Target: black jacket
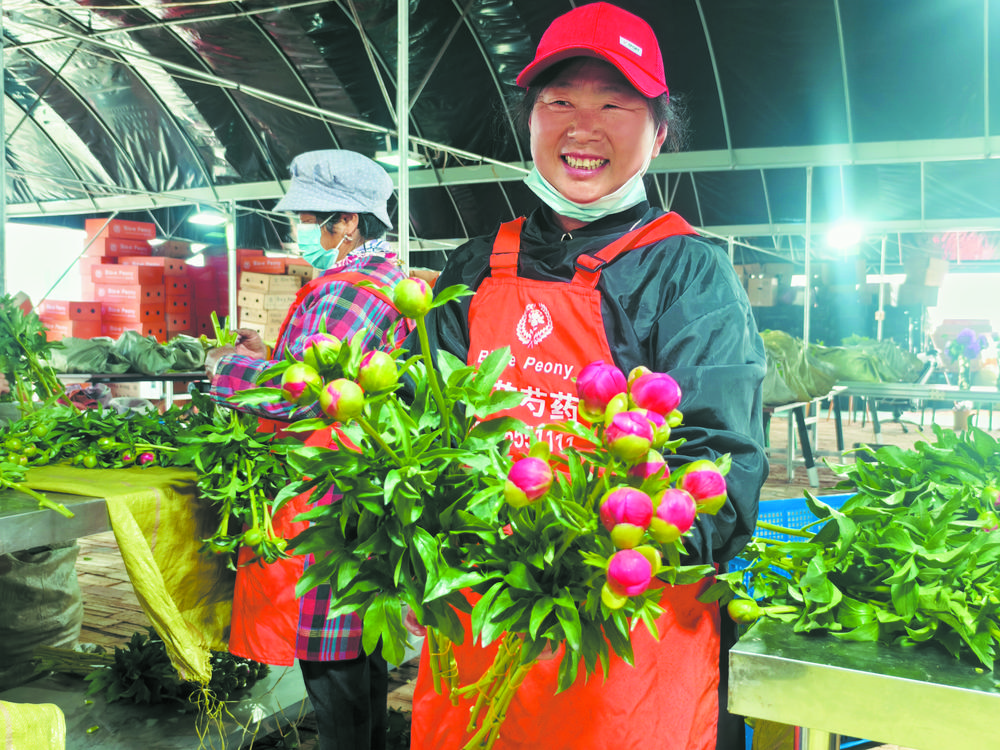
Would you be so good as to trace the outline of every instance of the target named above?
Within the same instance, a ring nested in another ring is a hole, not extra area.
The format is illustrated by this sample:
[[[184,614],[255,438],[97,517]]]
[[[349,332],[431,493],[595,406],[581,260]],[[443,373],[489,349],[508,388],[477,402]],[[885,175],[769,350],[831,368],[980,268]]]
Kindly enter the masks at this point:
[[[731,453],[733,466],[727,477],[729,500],[716,516],[701,516],[684,543],[692,562],[725,562],[736,556],[754,532],[760,488],[768,474],[763,435],[761,385],[765,371],[765,353],[746,294],[726,254],[716,244],[696,236],[678,236],[625,253],[602,271],[599,287],[607,336],[616,365],[626,374],[639,364],[672,375],[682,388],[684,424],[672,432],[671,438],[687,438],[676,458],[667,458],[672,470],[684,462]],[[524,278],[567,281],[573,276],[575,259],[581,254],[596,252],[621,235],[663,213],[645,203],[630,210],[601,219],[569,234],[553,223],[550,210],[544,207],[533,212],[523,227],[518,273]],[[431,350],[444,349],[467,361],[469,344],[468,313],[471,296],[434,310],[427,320]],[[494,236],[472,239],[450,253],[436,289],[463,283],[475,291],[487,275]]]

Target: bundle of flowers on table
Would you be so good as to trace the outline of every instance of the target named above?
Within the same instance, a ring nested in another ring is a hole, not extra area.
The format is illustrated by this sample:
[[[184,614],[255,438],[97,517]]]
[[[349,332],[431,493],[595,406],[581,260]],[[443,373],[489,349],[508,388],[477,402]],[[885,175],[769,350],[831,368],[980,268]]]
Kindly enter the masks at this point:
[[[522,402],[523,394],[495,388],[511,354],[499,349],[474,368],[441,351],[432,359],[423,318],[429,309],[469,292],[463,286],[443,290],[435,300],[418,279],[408,279],[395,288],[396,307],[416,320],[422,351],[362,354],[356,343],[317,338],[301,362],[289,359],[264,376],[281,375],[283,396],[303,403],[318,398],[327,419],[301,421],[292,429],[313,430],[334,421],[337,446],[290,448],[288,458],[303,478],[280,494],[277,504],[307,489],[341,495],[340,501],[315,507],[304,515],[312,525],[292,542],[296,552],[316,555],[299,582],[299,593],[324,582],[332,586],[332,615],[356,611],[364,621],[363,647],[369,652],[381,643],[386,659],[399,664],[406,644],[405,606],[426,629],[435,688],[453,698],[473,699],[467,748],[492,745],[514,692],[536,660],[564,648],[559,666],[559,691],[576,681],[581,665],[588,676],[601,667],[607,675],[611,653],[632,662],[631,630],[642,622],[655,637],[662,586],[697,582],[715,572],[711,565],[683,565],[683,538],[699,513],[715,514],[725,502],[729,457],[668,465],[683,440],[670,440],[671,430],[682,422],[680,388],[669,375],[638,368],[627,376],[613,366],[598,361],[582,369],[576,383],[581,421],[559,422],[534,430],[504,413]],[[466,638],[456,611],[471,612],[472,637],[484,645],[501,642],[494,663],[475,683],[458,686],[452,646]],[[534,436],[556,432],[572,435],[577,446],[557,455]],[[515,459],[507,455],[513,434],[532,437],[527,453]],[[244,393],[242,401],[278,398],[276,387]]]

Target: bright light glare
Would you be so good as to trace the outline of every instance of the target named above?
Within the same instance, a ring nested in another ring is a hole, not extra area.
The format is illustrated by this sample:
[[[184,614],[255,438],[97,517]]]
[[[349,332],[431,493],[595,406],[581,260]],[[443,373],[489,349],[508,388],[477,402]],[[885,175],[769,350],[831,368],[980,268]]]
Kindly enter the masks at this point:
[[[827,235],[827,243],[830,247],[838,249],[847,249],[855,246],[860,243],[863,236],[863,228],[858,222],[843,221],[833,226],[829,231]]]
[[[190,223],[206,226],[221,226],[227,222],[227,217],[216,212],[198,212],[187,218]]]

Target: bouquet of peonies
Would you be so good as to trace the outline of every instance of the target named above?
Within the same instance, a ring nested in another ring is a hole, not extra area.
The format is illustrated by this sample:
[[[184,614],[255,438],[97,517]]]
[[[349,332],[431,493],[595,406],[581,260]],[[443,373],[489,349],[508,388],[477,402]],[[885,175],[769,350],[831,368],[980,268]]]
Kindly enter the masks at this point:
[[[492,745],[517,686],[540,656],[565,646],[559,668],[559,691],[574,683],[581,665],[591,675],[600,664],[607,674],[611,652],[631,663],[630,630],[642,621],[655,637],[661,586],[696,582],[715,573],[711,565],[682,565],[683,537],[700,513],[714,514],[725,503],[729,458],[693,461],[670,469],[669,459],[684,440],[671,440],[671,430],[681,423],[679,385],[668,375],[639,368],[628,375],[600,361],[583,368],[577,381],[579,422],[552,423],[537,432],[503,413],[521,402],[523,394],[493,389],[509,358],[509,350],[496,351],[474,368],[441,351],[432,359],[422,317],[432,308],[469,292],[463,287],[446,288],[435,300],[422,280],[410,278],[396,286],[395,303],[402,313],[416,320],[421,353],[362,353],[357,344],[318,334],[301,361],[287,360],[264,376],[282,376],[282,389],[262,388],[240,395],[242,403],[285,397],[302,404],[318,399],[327,418],[295,423],[294,430],[314,430],[334,423],[334,446],[289,448],[288,459],[302,477],[279,495],[278,504],[308,489],[317,497],[333,491],[340,499],[309,510],[310,528],[293,541],[295,554],[313,553],[316,559],[300,580],[299,593],[324,582],[332,586],[331,616],[355,611],[363,619],[365,650],[381,646],[388,661],[400,663],[406,643],[404,607],[426,628],[435,688],[452,696],[474,699],[467,748]],[[472,636],[484,644],[501,643],[492,667],[471,685],[458,685],[452,645],[467,637],[455,611],[471,612]],[[531,436],[551,431],[573,435],[578,447],[553,455],[547,442],[532,442],[526,454],[514,461],[507,453],[515,433]]]

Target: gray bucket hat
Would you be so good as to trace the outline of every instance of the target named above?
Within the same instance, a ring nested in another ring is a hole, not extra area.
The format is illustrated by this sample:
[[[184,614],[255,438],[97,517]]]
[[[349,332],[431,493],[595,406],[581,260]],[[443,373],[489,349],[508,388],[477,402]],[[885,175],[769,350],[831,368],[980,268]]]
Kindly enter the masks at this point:
[[[338,212],[371,213],[388,228],[392,227],[387,208],[387,202],[394,190],[392,180],[385,170],[375,162],[359,153],[347,150],[330,149],[306,152],[295,157],[290,166],[291,186],[275,207],[276,211],[304,212],[309,213]]]

